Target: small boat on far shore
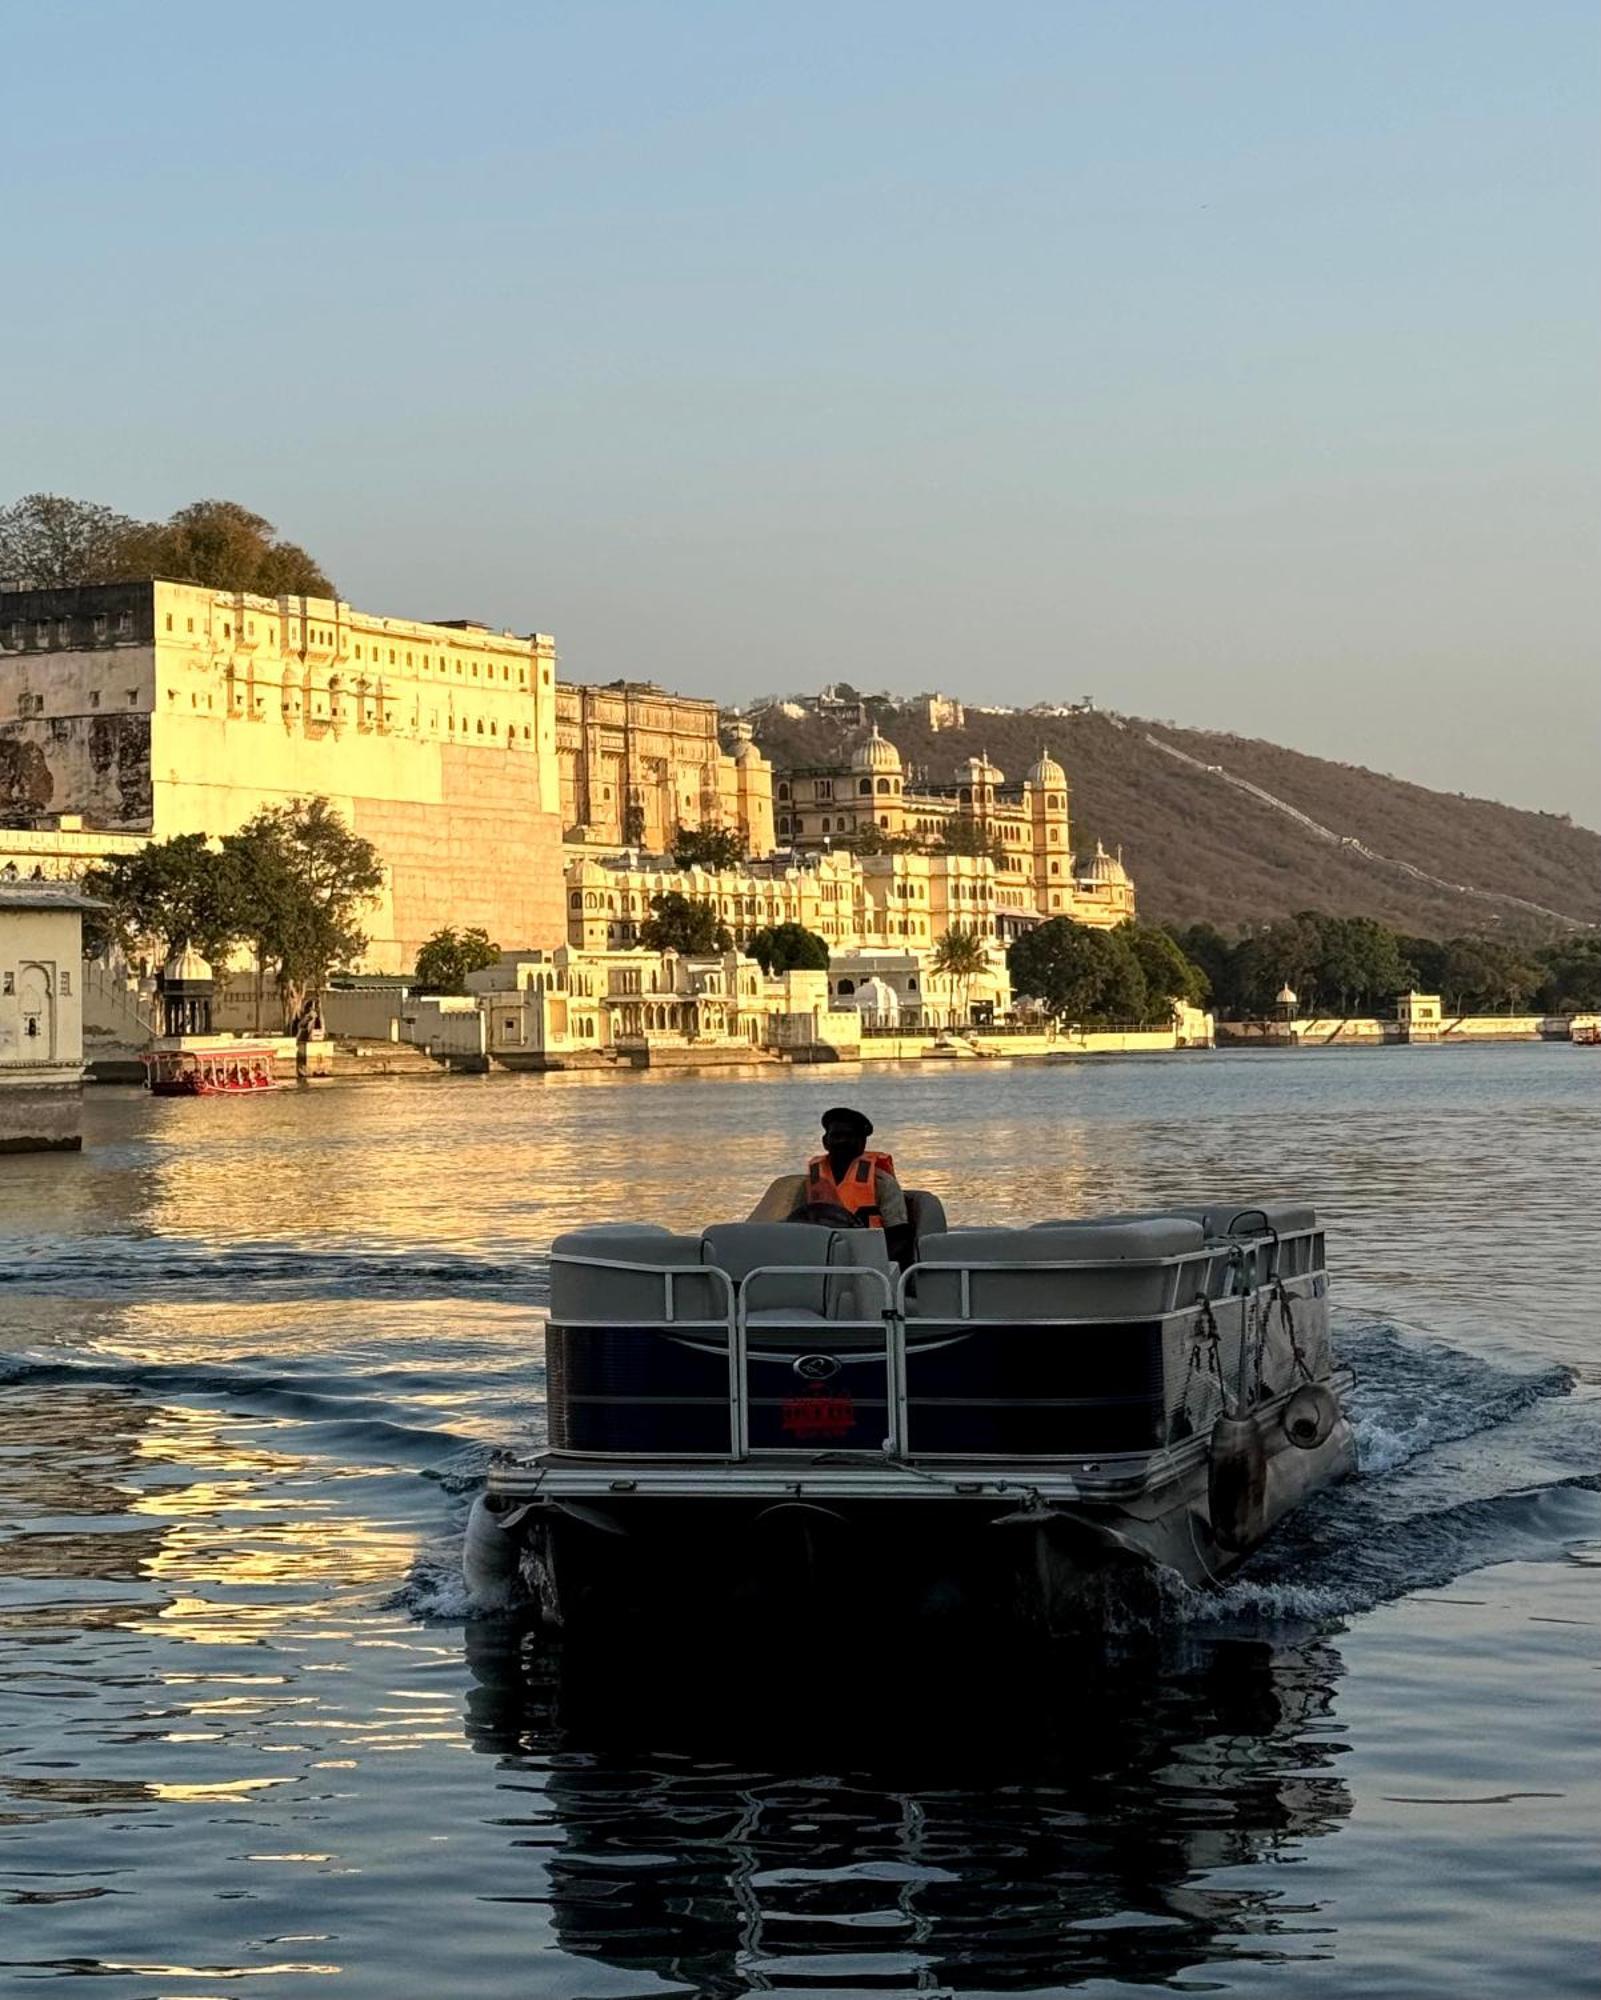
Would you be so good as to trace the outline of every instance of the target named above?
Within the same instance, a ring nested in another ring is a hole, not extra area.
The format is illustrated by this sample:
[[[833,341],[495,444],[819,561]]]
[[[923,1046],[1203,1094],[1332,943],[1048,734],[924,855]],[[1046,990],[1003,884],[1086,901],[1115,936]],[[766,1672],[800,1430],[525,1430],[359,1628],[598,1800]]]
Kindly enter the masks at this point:
[[[156,1049],[144,1056],[146,1088],[156,1096],[197,1096],[252,1093],[277,1088],[272,1049],[264,1047],[243,1046],[228,1050]]]

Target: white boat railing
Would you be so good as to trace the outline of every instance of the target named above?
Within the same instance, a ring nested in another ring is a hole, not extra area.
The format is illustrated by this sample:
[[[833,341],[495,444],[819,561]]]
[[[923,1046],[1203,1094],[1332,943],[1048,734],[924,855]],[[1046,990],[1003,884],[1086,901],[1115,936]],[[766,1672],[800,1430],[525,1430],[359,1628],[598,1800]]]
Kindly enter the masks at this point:
[[[885,1375],[886,1433],[880,1448],[884,1457],[901,1461],[910,1456],[907,1369],[908,1333],[938,1336],[943,1329],[1014,1328],[1070,1330],[1124,1324],[1144,1324],[1199,1313],[1213,1298],[1212,1271],[1219,1260],[1241,1271],[1240,1247],[1249,1254],[1263,1245],[1249,1239],[1242,1247],[1209,1242],[1204,1248],[1162,1257],[1127,1259],[977,1260],[960,1264],[919,1262],[898,1271],[851,1265],[777,1264],[755,1266],[737,1281],[717,1265],[666,1265],[628,1259],[552,1254],[551,1262],[663,1280],[663,1312],[660,1321],[628,1314],[629,1330],[679,1338],[707,1336],[727,1353],[729,1441],[727,1453],[710,1452],[694,1456],[739,1462],[751,1458],[749,1366],[753,1312],[759,1315],[754,1328],[766,1343],[785,1335],[804,1353],[849,1335],[881,1334]],[[1129,1275],[1161,1269],[1170,1273],[1162,1304],[1122,1314],[1101,1311],[1054,1315],[974,1314],[974,1276]],[[833,1290],[867,1282],[884,1300],[877,1317],[784,1317],[784,1307],[763,1310],[751,1302],[758,1281],[780,1277],[803,1278],[817,1283],[826,1304]],[[709,1282],[727,1303],[719,1316],[680,1317],[677,1287],[686,1281]],[[919,1279],[958,1279],[957,1311],[914,1309],[913,1293]],[[619,1319],[563,1315],[560,1325],[574,1331],[616,1329]],[[1185,1270],[1200,1270],[1202,1282],[1189,1299],[1182,1296]],[[1277,1264],[1281,1238],[1275,1231],[1273,1237],[1269,1271]],[[791,1451],[791,1446],[758,1446],[759,1455]],[[1255,1257],[1249,1257],[1250,1289],[1255,1291]],[[1313,1277],[1320,1263],[1294,1277]],[[1310,1229],[1285,1235],[1314,1236],[1321,1232]]]

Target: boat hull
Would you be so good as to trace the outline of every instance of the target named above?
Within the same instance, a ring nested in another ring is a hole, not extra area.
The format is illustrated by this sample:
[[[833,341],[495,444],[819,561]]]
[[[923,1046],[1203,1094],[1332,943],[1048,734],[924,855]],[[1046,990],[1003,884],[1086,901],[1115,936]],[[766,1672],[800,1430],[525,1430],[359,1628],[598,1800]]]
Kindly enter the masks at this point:
[[[507,1538],[502,1606],[524,1600],[547,1627],[580,1640],[610,1641],[628,1633],[735,1634],[987,1629],[1065,1634],[1152,1609],[1176,1586],[1204,1587],[1224,1580],[1305,1498],[1355,1469],[1354,1440],[1343,1414],[1320,1442],[1307,1448],[1290,1439],[1281,1405],[1252,1419],[1262,1465],[1252,1510],[1225,1535],[1212,1519],[1218,1464],[1209,1440],[1200,1440],[1162,1474],[1098,1493],[1080,1477],[1043,1471],[999,1478],[992,1468],[822,1465],[811,1459],[707,1479],[686,1468],[670,1477],[616,1478],[618,1468],[532,1467],[497,1474],[473,1524],[480,1541],[496,1532]]]

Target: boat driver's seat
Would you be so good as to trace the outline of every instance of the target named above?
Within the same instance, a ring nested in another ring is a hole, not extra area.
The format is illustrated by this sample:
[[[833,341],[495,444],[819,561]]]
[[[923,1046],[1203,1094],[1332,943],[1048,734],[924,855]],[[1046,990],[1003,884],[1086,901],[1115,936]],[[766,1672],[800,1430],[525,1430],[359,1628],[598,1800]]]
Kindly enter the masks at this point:
[[[803,1205],[806,1191],[806,1176],[797,1172],[776,1177],[746,1219],[751,1222],[786,1221]],[[927,1236],[947,1233],[949,1226],[943,1204],[938,1196],[926,1190],[905,1189],[908,1211],[913,1233],[913,1262],[917,1261],[923,1239]]]

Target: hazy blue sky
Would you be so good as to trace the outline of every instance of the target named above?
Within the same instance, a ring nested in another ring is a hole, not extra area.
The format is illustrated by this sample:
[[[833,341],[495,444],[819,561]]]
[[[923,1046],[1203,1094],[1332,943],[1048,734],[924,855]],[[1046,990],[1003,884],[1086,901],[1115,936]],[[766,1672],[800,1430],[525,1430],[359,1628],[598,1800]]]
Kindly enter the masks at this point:
[[[1178,0],[1040,4],[515,4],[35,5],[6,9],[0,123],[6,303],[0,318],[0,498],[44,487],[155,515],[202,494],[240,498],[312,548],[361,605],[555,631],[569,676],[637,675],[728,699],[832,679],[1019,702],[1091,692],[1106,707],[1230,728],[1601,823],[1596,656],[1596,9],[1590,0]]]

